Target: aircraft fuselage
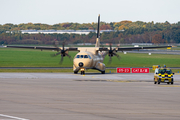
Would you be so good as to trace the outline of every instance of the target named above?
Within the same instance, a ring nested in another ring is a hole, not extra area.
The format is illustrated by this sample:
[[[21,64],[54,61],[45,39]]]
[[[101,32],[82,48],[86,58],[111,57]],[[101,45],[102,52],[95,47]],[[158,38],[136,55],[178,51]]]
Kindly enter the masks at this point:
[[[76,73],[80,70],[82,71],[86,69],[96,69],[102,72],[102,73],[105,72],[105,64],[103,64],[104,56],[102,56],[106,53],[104,52],[98,52],[97,53],[96,48],[88,48],[84,49],[84,48],[80,50],[80,52],[75,55],[73,62],[73,67],[74,73]]]

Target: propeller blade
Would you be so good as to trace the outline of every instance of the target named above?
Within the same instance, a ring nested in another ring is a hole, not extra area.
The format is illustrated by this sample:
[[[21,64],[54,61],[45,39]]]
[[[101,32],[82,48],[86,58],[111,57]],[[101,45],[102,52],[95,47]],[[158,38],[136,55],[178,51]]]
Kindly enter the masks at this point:
[[[60,52],[59,52],[55,54],[50,55],[53,57],[54,57],[58,55],[62,53]]]
[[[65,55],[69,57],[70,60],[72,60],[71,56],[69,54],[65,53]]]
[[[100,36],[100,15],[98,15],[98,21],[97,34],[97,38],[101,37]]]
[[[62,64],[63,60],[63,55],[61,53],[61,59],[59,64]]]
[[[61,54],[61,58],[59,64],[62,64],[63,60],[63,57],[68,56],[71,61],[72,59],[70,55],[66,53],[68,51],[66,50],[65,49],[65,42],[62,43],[62,49],[60,49],[57,47],[57,43],[56,45],[55,43],[59,41],[55,40],[54,44],[54,46],[58,48],[58,51],[61,51],[55,54],[51,55],[53,57],[58,55]]]
[[[65,41],[64,43],[63,41],[63,51],[64,49]]]
[[[118,54],[114,53],[113,53],[120,61],[121,58]]]
[[[111,64],[112,60],[111,56],[109,56],[110,58],[108,64]]]
[[[112,50],[112,46],[110,42],[110,50]]]

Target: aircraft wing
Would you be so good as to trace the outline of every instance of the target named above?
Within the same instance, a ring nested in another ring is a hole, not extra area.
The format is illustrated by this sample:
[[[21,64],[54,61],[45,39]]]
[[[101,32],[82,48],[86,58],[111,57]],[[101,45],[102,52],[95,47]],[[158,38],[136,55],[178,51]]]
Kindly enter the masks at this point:
[[[35,49],[48,50],[53,50],[58,51],[63,49],[60,47],[52,47],[38,46],[6,46],[4,47],[13,48],[22,48],[31,49]],[[78,51],[78,48],[71,48],[69,47],[64,50],[68,51]]]
[[[131,47],[119,48],[116,50],[121,51],[129,51],[133,50],[146,49],[150,49],[163,48],[171,48],[173,46],[156,46],[152,47]]]
[[[156,46],[152,47],[124,47],[114,48],[111,50],[116,51],[128,51],[135,50],[146,49],[150,49],[163,48],[167,48],[168,49],[172,47],[173,46]],[[111,48],[110,49],[108,48],[99,48],[98,52],[99,51],[109,51]]]

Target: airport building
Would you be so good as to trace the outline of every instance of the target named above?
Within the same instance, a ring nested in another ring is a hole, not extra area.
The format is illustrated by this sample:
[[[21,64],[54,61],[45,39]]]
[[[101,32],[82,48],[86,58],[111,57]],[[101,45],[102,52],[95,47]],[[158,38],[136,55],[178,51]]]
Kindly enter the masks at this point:
[[[79,35],[83,34],[87,35],[88,34],[91,32],[95,32],[96,34],[97,30],[21,30],[17,32],[21,32],[23,34],[27,33],[30,34],[40,34],[38,33],[45,34],[56,34],[54,33],[58,34],[62,34],[66,33],[71,34],[81,34]],[[116,30],[101,30],[100,33],[107,32],[116,32]],[[7,32],[5,33],[9,33],[10,31],[5,31]],[[11,34],[12,33],[16,31],[11,31]]]

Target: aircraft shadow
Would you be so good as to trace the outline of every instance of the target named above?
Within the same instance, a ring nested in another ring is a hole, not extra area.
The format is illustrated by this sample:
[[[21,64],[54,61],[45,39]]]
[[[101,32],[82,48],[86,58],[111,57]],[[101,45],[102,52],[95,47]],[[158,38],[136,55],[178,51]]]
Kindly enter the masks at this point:
[[[100,75],[113,74],[117,74],[115,73],[104,73],[106,74],[98,73],[85,73],[85,75]],[[81,75],[79,72],[78,75]]]

